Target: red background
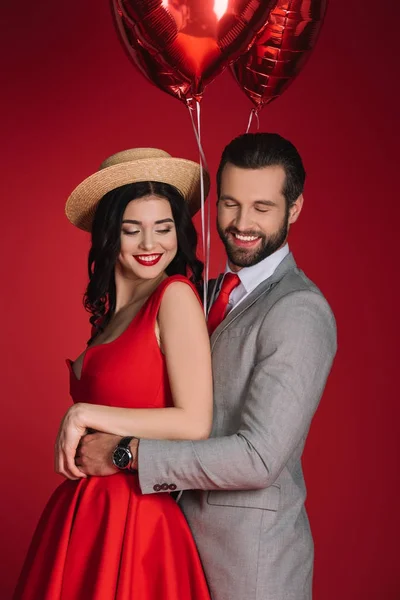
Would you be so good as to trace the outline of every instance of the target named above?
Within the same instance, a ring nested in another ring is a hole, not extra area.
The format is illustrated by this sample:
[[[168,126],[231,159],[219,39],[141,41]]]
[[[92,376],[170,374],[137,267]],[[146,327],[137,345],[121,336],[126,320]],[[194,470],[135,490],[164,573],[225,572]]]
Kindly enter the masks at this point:
[[[299,148],[308,170],[305,207],[300,221],[291,232],[291,247],[300,266],[323,290],[337,315],[340,351],[309,437],[304,462],[309,492],[308,507],[316,544],[315,600],[399,600],[398,552],[399,512],[396,460],[399,411],[395,372],[398,341],[396,231],[399,219],[397,97],[399,7],[394,0],[379,5],[373,0],[332,0],[318,45],[306,68],[286,93],[262,113],[262,128],[288,136]],[[94,0],[59,2],[2,2],[1,63],[2,82],[1,203],[2,402],[0,532],[2,577],[0,598],[9,599],[39,512],[59,480],[52,472],[52,449],[58,424],[69,404],[67,372],[63,358],[77,355],[87,337],[87,316],[80,305],[86,279],[87,236],[68,224],[62,212],[68,192],[113,152],[133,146],[159,146],[175,154],[196,160],[197,151],[186,108],[145,81],[127,60],[114,31],[107,1]],[[207,88],[202,108],[204,148],[214,175],[223,146],[246,127],[250,104],[227,72]],[[222,264],[221,248],[216,240],[213,246],[213,275]],[[215,186],[210,197],[214,210]]]

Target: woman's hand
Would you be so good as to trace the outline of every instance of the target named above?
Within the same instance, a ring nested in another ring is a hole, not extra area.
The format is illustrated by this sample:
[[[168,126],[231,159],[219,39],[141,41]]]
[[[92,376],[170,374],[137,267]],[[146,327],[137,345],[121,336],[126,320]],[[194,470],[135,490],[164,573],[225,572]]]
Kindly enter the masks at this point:
[[[85,478],[86,474],[81,471],[75,464],[75,457],[77,448],[81,439],[87,433],[87,427],[84,420],[85,414],[85,404],[81,403],[77,403],[70,407],[62,420],[55,445],[55,471],[59,474],[64,476],[69,479],[74,480],[81,478]]]

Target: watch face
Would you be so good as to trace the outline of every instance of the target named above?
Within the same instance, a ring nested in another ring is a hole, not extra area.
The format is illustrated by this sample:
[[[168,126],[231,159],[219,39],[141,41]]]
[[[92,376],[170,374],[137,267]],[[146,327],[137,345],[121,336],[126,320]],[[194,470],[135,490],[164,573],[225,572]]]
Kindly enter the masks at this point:
[[[124,469],[128,467],[130,463],[132,457],[130,452],[127,448],[117,447],[114,452],[113,455],[113,461],[114,465],[121,469]]]

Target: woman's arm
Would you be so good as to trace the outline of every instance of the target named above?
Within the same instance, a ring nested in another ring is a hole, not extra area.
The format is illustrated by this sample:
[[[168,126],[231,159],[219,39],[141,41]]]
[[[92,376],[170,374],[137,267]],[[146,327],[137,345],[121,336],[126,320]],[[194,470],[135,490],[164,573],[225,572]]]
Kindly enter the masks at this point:
[[[77,411],[81,412],[80,421],[85,427],[121,436],[133,435],[139,438],[156,439],[176,439],[196,440],[208,438],[211,430],[212,414],[212,379],[210,345],[204,318],[200,304],[189,286],[181,282],[175,282],[166,289],[160,307],[158,320],[162,347],[165,355],[169,380],[173,399],[174,407],[155,409],[131,409],[85,404],[77,405]]]
[[[129,409],[79,403],[71,407],[64,422],[70,429],[87,428],[122,436],[134,435],[139,438],[181,440],[197,440],[206,438],[210,435],[212,420],[212,378],[210,346],[206,325],[200,303],[189,286],[181,282],[174,282],[165,290],[159,311],[158,320],[162,348],[165,355],[169,380],[174,406],[169,408]],[[71,446],[75,446],[75,437],[73,442],[67,440],[69,456],[62,461],[70,465],[75,456],[76,445],[73,456]],[[72,474],[77,476],[75,464]],[[59,447],[59,452],[63,455],[63,449]]]

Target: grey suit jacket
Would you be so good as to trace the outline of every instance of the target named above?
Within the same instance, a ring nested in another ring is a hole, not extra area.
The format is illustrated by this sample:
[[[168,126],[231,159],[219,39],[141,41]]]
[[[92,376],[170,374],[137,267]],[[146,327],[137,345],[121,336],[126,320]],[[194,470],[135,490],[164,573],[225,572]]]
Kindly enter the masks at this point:
[[[313,544],[304,504],[306,492],[301,463],[301,456],[310,424],[322,394],[336,350],[336,331],[334,318],[328,304],[318,289],[296,266],[290,253],[269,279],[262,283],[245,299],[230,312],[211,337],[214,385],[214,420],[211,438],[203,441],[167,441],[141,440],[139,448],[139,474],[142,493],[154,493],[162,483],[175,484],[183,493],[181,503],[199,550],[213,600],[311,600]]]

